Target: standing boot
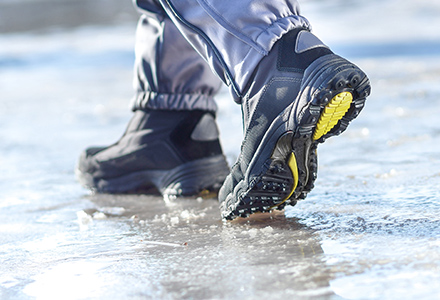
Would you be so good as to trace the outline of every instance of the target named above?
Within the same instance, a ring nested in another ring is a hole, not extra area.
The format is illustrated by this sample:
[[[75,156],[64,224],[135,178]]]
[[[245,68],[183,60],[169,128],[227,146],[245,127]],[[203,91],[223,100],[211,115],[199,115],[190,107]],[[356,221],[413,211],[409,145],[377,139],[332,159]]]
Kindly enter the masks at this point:
[[[196,195],[204,191],[217,191],[223,182],[229,170],[218,139],[218,132],[213,113],[199,110],[184,111],[136,110],[125,133],[117,143],[107,147],[96,147],[85,150],[78,161],[77,176],[84,186],[97,192],[110,193],[120,193],[150,191],[154,188],[164,195]]]
[[[136,93],[133,103],[134,114],[123,136],[114,144],[107,147],[94,147],[86,149],[80,157],[76,172],[79,181],[86,187],[96,192],[111,193],[144,192],[153,188],[165,195],[196,195],[205,190],[217,191],[230,171],[220,145],[217,125],[215,121],[215,112],[217,108],[213,98],[223,84],[211,71],[207,63],[194,50],[182,36],[164,12],[151,1],[137,1],[143,14],[138,25],[136,40],[136,56],[134,81]]]

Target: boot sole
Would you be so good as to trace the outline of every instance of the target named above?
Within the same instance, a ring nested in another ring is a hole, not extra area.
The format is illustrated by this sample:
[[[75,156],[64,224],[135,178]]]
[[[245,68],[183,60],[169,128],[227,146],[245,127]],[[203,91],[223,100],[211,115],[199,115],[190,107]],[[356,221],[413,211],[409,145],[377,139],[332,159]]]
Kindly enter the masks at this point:
[[[224,156],[215,156],[189,162],[170,170],[165,170],[143,171],[131,173],[127,175],[115,178],[96,178],[87,173],[83,173],[77,169],[77,177],[81,184],[95,192],[101,193],[122,194],[134,193],[139,194],[154,190],[158,191],[165,196],[193,196],[216,193],[218,191],[229,172],[229,168]]]
[[[304,107],[289,107],[290,121],[294,121],[293,114],[301,116],[295,125],[289,126],[293,130],[282,133],[276,142],[275,146],[270,147],[268,142],[266,146],[272,148],[270,157],[264,164],[270,166],[258,178],[248,192],[241,196],[235,204],[225,201],[221,204],[222,217],[229,220],[239,217],[248,217],[251,213],[268,212],[274,209],[282,210],[286,205],[295,205],[298,200],[304,199],[313,188],[317,175],[317,146],[328,138],[342,133],[348,126],[349,122],[356,118],[364,106],[366,98],[370,93],[369,80],[362,71],[347,61],[335,55],[330,59],[324,56],[311,64],[307,70],[309,79],[304,86],[316,87],[308,91],[308,95],[299,94],[297,99],[307,97]],[[329,72],[325,70],[333,70]]]

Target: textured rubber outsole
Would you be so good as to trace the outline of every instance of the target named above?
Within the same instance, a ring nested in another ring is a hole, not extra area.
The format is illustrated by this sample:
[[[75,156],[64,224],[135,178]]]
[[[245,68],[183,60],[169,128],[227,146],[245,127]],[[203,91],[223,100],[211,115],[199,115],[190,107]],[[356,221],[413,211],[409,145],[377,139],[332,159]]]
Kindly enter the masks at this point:
[[[300,165],[300,173],[306,172],[308,177],[300,181],[294,194],[297,200],[304,199],[309,192],[313,189],[315,181],[317,177],[317,148],[318,144],[333,136],[337,136],[346,130],[350,122],[358,116],[365,105],[366,97],[369,96],[371,89],[369,81],[366,75],[358,68],[351,67],[344,70],[328,81],[328,85],[317,92],[306,107],[297,127],[293,141],[292,148],[297,149],[306,148],[307,156],[305,165]]]
[[[265,164],[269,166],[258,178],[249,191],[239,197],[235,204],[225,200],[220,206],[223,218],[229,220],[239,217],[247,217],[251,214],[258,212],[268,212],[274,209],[282,209],[287,205],[295,205],[298,200],[302,200],[313,189],[317,174],[317,146],[328,138],[342,133],[363,108],[366,98],[370,93],[370,86],[368,78],[361,70],[342,58],[337,58],[329,62],[324,59],[318,60],[311,68],[308,85],[316,87],[307,98],[305,105],[301,108],[296,108],[300,117],[296,121],[296,127],[282,134],[278,139],[270,157]],[[320,71],[324,70],[333,69],[331,72]]]
[[[141,193],[155,189],[163,195],[172,196],[194,196],[208,192],[215,193],[218,191],[229,172],[229,168],[224,156],[216,156],[189,162],[170,170],[141,171],[132,173],[116,178],[96,178],[87,173],[84,173],[77,169],[76,175],[81,184],[95,192],[102,193],[122,194],[131,193]]]
[[[283,204],[287,201],[291,205],[290,198],[295,190],[298,183],[297,165],[295,156],[291,150],[293,132],[288,132],[279,139],[268,163],[270,164],[267,171],[261,176],[261,180],[240,200],[235,210],[231,211],[229,215],[223,217],[227,219],[232,219],[235,217],[246,217],[250,214],[258,212],[264,212],[269,211]]]
[[[334,96],[324,108],[319,119],[313,134],[313,140],[319,140],[323,136],[333,129],[336,124],[341,120],[350,107],[353,97],[353,95],[349,92],[342,92]]]

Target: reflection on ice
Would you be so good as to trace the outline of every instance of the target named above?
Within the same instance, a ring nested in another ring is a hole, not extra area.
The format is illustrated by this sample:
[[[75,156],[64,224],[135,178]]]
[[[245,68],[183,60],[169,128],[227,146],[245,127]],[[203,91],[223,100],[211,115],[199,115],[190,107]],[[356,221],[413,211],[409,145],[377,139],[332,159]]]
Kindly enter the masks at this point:
[[[121,242],[132,249],[135,253],[129,265],[140,264],[144,266],[143,273],[150,277],[160,278],[160,285],[166,288],[166,294],[158,291],[158,298],[167,295],[172,297],[219,298],[241,297],[249,299],[269,297],[281,298],[289,295],[301,297],[332,295],[327,285],[329,280],[325,274],[325,265],[321,263],[323,253],[320,247],[319,238],[310,230],[302,225],[294,218],[286,218],[283,212],[257,215],[247,219],[241,219],[224,223],[219,219],[217,202],[213,199],[198,201],[194,199],[174,199],[173,205],[167,204],[159,197],[143,196],[120,196],[97,195],[89,197],[98,212],[101,207],[111,207],[112,203],[125,208],[123,216],[110,216],[103,220],[93,220],[95,225],[88,230],[99,235],[102,228],[117,226],[122,222],[129,226]],[[131,241],[127,239],[128,235],[134,237]],[[261,282],[272,282],[262,286]],[[93,212],[89,208],[84,211]],[[278,293],[273,294],[274,288]]]

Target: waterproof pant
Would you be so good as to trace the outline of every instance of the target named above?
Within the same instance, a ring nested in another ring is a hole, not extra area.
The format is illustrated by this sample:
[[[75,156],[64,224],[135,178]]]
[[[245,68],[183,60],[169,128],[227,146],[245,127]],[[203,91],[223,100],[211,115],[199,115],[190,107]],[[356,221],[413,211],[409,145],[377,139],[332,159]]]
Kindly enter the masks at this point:
[[[299,14],[299,6],[296,0],[136,0],[132,0],[142,14],[137,29],[135,52],[135,74],[134,83],[136,94],[133,104],[133,109],[143,109],[190,110],[197,109],[215,111],[216,105],[213,98],[220,88],[223,82],[229,86],[235,101],[239,104],[245,87],[257,64],[271,49],[274,44],[281,36],[295,28],[301,27],[310,29],[310,23]]]

